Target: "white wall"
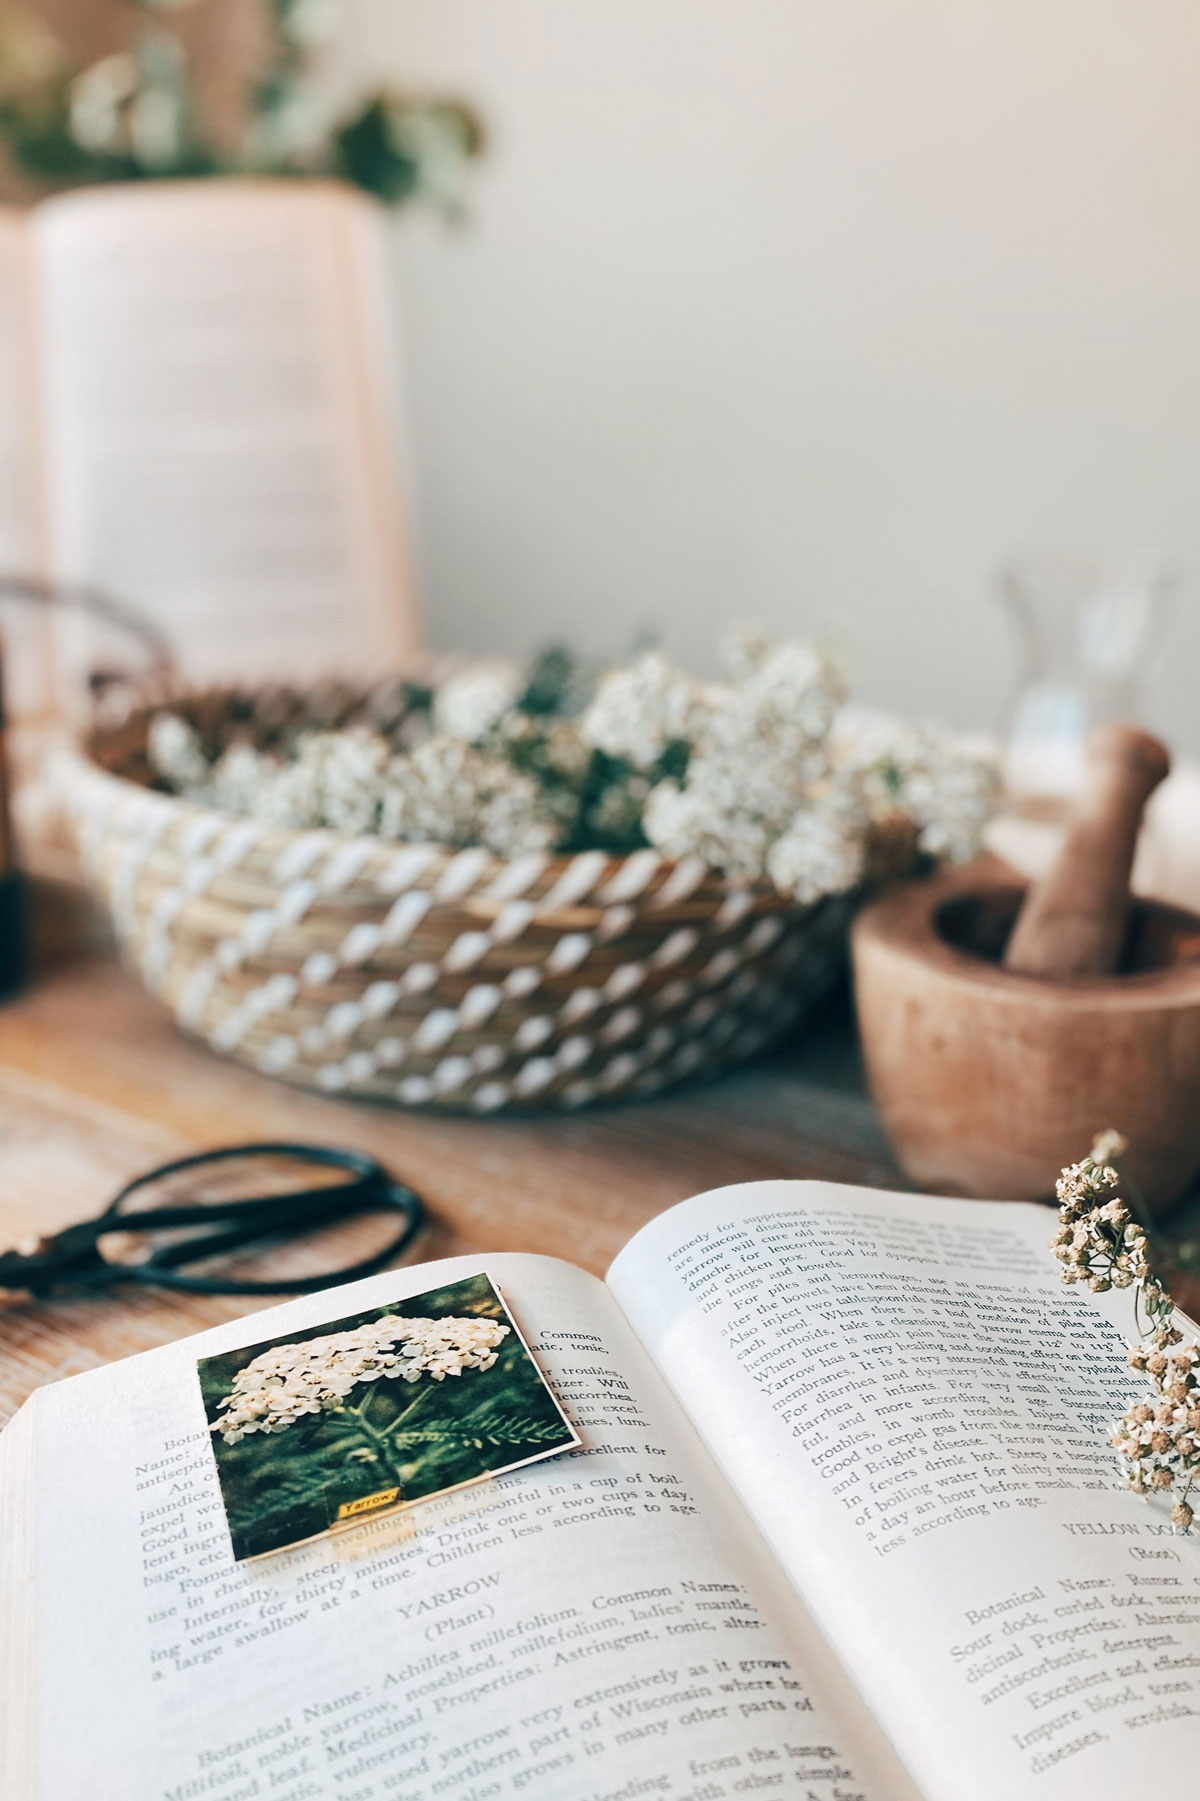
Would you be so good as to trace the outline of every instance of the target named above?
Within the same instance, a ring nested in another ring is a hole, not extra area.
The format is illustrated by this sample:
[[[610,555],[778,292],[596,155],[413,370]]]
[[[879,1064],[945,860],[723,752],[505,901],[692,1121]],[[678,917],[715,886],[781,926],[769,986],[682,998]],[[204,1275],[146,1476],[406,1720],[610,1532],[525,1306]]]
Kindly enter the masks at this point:
[[[559,634],[614,655],[645,631],[700,663],[736,617],[782,631],[826,631],[848,646],[863,697],[970,723],[994,723],[1013,671],[1007,629],[986,589],[997,559],[1028,542],[1167,548],[1200,570],[1200,11],[1188,0],[497,0],[351,0],[340,80],[443,84],[473,98],[493,132],[467,227],[454,232],[408,216],[396,226],[428,616],[439,645],[526,649]],[[1180,604],[1154,690],[1155,721],[1200,751],[1190,692],[1200,661],[1200,598]]]

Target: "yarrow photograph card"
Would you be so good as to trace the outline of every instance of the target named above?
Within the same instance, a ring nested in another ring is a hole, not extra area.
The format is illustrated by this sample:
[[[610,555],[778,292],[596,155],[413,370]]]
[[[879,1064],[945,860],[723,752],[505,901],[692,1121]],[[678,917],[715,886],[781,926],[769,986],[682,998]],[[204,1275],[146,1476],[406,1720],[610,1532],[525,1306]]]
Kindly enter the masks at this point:
[[[542,1374],[502,1297],[484,1272],[388,1306],[198,1361],[197,1366],[234,1554],[240,1560],[257,1557],[574,1448],[581,1442]]]

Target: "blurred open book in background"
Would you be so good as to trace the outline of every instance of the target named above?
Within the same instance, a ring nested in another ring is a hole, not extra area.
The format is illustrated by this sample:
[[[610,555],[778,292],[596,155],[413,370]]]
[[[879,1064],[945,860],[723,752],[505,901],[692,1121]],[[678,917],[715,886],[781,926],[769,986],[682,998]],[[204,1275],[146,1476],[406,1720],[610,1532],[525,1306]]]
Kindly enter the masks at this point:
[[[375,204],[338,183],[232,180],[100,187],[0,215],[0,573],[96,587],[148,621],[169,646],[177,675],[188,683],[379,676],[412,654],[420,633],[403,520],[379,226]],[[53,837],[52,807],[40,777],[48,747],[86,717],[93,670],[138,668],[138,647],[84,616],[0,605],[19,823],[26,846]]]
[[[190,681],[378,674],[414,650],[419,631],[402,523],[378,228],[373,204],[337,184],[234,181],[111,186],[0,214],[0,571],[94,584],[134,608],[166,635],[181,676]],[[18,719],[56,717],[77,710],[86,670],[106,649],[76,622],[5,619],[10,646],[9,704]]]

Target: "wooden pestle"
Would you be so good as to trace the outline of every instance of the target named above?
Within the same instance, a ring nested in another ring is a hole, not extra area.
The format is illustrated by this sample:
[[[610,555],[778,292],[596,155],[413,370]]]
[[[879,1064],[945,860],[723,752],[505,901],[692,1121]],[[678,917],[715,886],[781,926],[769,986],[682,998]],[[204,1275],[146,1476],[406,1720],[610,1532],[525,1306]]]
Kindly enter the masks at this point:
[[[1109,726],[1096,730],[1087,741],[1085,788],[1068,824],[1066,837],[1051,870],[1030,888],[1015,924],[1004,956],[1006,969],[1047,979],[1115,974],[1125,937],[1130,902],[1129,882],[1140,823],[1149,796],[1170,771],[1170,755],[1159,740],[1131,726]]]

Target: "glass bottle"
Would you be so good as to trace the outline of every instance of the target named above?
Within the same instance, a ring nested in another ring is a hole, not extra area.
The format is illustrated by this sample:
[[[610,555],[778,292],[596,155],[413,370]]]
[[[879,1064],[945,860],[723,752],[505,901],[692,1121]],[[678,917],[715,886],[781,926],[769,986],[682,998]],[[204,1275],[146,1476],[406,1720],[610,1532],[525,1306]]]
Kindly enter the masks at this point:
[[[1000,572],[1000,593],[1019,638],[1022,659],[1017,688],[1005,721],[1004,772],[1010,807],[1029,816],[1057,817],[1079,788],[1086,735],[1096,725],[1115,722],[1144,723],[1143,679],[1178,577],[1167,564],[1155,561],[1109,565],[1059,553],[1045,553],[1017,559]]]

